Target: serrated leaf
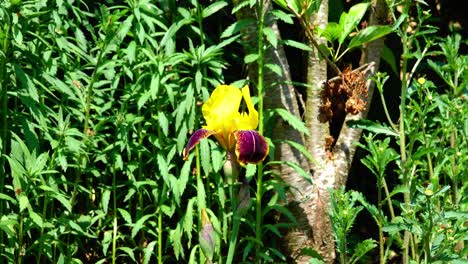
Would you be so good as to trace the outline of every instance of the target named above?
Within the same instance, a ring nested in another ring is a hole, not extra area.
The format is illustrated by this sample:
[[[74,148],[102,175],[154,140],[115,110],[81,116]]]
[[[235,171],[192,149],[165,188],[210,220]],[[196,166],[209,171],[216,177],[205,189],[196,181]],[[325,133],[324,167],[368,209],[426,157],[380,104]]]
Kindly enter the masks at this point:
[[[249,63],[256,62],[258,58],[258,54],[254,53],[256,54],[250,54],[246,55],[244,59],[244,63],[249,64]]]
[[[278,115],[285,121],[289,124],[296,130],[309,136],[310,134],[305,124],[298,118],[285,109],[279,108],[275,108],[277,109],[273,109],[273,112]]]
[[[101,240],[102,247],[102,251],[104,256],[107,256],[107,252],[110,245],[112,241],[112,231],[105,231],[103,237],[102,242]]]
[[[362,258],[363,256],[376,247],[377,247],[377,244],[375,240],[371,239],[366,239],[358,244],[355,249],[353,254],[350,260],[350,264],[352,264],[356,262]]]
[[[24,211],[26,208],[30,206],[28,197],[25,195],[20,195],[19,198],[19,202],[20,212]]]
[[[169,123],[168,119],[163,111],[159,111],[158,114],[158,124],[161,128],[162,131],[165,136],[168,136],[169,130]]]
[[[273,11],[272,9],[272,14],[277,18],[282,21],[288,24],[294,24],[293,17],[293,15],[285,13],[284,11],[278,9],[274,9]]]
[[[276,64],[274,64],[268,63],[264,65],[265,67],[269,69],[273,72],[275,73],[280,77],[284,76],[283,75],[282,70],[280,66]]]
[[[190,246],[192,237],[193,221],[194,216],[193,213],[194,212],[193,207],[195,200],[195,198],[193,198],[189,200],[187,204],[187,208],[185,214],[183,218],[183,229],[187,235],[188,241],[189,246]]]
[[[266,27],[265,29],[264,27],[263,33],[265,36],[268,42],[275,48],[277,47],[278,41],[276,34],[273,30],[272,28]]]
[[[57,193],[53,195],[56,200],[59,201],[70,213],[72,210],[72,206],[69,199],[62,195],[63,194]]]
[[[29,216],[30,216],[32,221],[41,228],[43,228],[43,221],[41,216],[35,212],[31,210],[29,210]]]
[[[123,251],[135,262],[137,262],[135,258],[134,251],[134,250],[128,247],[119,247],[118,250],[122,250]]]
[[[202,168],[205,175],[209,175],[211,171],[211,156],[210,149],[209,145],[208,140],[203,140],[199,142],[200,159]]]
[[[297,41],[291,40],[284,40],[281,42],[285,45],[296,48],[301,50],[308,51],[312,51],[313,49],[309,46],[308,45]]]
[[[143,216],[135,222],[135,223],[132,227],[131,237],[134,238],[140,230],[144,227],[147,220],[153,216],[152,214],[148,214]]]
[[[228,3],[224,1],[216,1],[207,7],[203,9],[202,13],[202,17],[205,18],[215,13],[221,9],[228,5]]]
[[[225,38],[230,37],[244,29],[248,26],[253,23],[255,23],[255,20],[251,19],[240,19],[242,20],[238,20],[226,28],[221,35],[220,38]]]
[[[158,153],[157,156],[157,161],[160,175],[162,176],[164,181],[167,186],[170,186],[169,177],[169,168],[167,163],[166,160],[161,153]]]
[[[155,245],[157,241],[153,241],[149,243],[148,244],[144,249],[144,259],[143,263],[146,264],[150,263],[150,259],[152,254],[153,254]]]
[[[293,141],[286,140],[282,140],[279,142],[283,142],[293,147],[297,150],[303,155],[309,159],[309,161],[314,162],[312,163],[318,164],[318,162],[311,154],[304,145],[298,143]]]
[[[266,164],[268,165],[287,165],[293,169],[307,181],[312,184],[312,179],[311,175],[302,168],[302,167],[295,163],[287,161],[271,161]]]
[[[351,128],[356,128],[366,130],[376,134],[384,134],[386,135],[398,137],[400,135],[397,133],[389,127],[369,120],[363,119],[360,120],[351,120],[347,122],[347,125]]]
[[[169,232],[170,234],[169,236],[172,243],[174,254],[176,258],[176,260],[179,260],[180,255],[184,256],[184,250],[183,252],[184,247],[182,245],[182,233],[180,224],[177,224],[177,225],[176,229],[172,230]]]
[[[103,209],[106,214],[108,213],[108,208],[111,192],[110,190],[104,190],[104,192],[102,194],[101,201]]]
[[[130,214],[131,213],[129,213],[125,210],[121,208],[118,208],[117,210],[128,225],[132,224],[132,218]]]

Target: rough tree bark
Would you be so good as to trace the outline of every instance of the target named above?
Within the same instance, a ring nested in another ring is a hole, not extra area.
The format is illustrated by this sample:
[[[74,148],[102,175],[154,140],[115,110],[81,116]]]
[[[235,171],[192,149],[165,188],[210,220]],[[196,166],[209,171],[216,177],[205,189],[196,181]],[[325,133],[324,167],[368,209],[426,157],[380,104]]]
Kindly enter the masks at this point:
[[[288,230],[285,236],[285,247],[289,252],[291,258],[296,258],[302,249],[311,246],[310,231],[310,221],[308,221],[307,216],[312,205],[311,200],[307,198],[313,186],[294,169],[287,165],[283,165],[277,168],[282,178],[289,186],[288,198],[287,205],[298,221],[298,225],[293,229]],[[265,57],[266,63],[272,63],[280,66],[282,70],[283,76],[278,75],[265,67],[264,74],[264,84],[265,88],[264,101],[264,105],[265,109],[269,109],[280,108],[285,109],[300,119],[300,116],[296,94],[293,86],[287,82],[291,80],[289,65],[282,45],[278,44],[277,48],[269,47],[265,52]],[[295,142],[305,146],[305,139],[303,135],[292,127],[286,122],[279,117],[275,122],[274,127],[270,135],[273,140],[286,140]],[[309,165],[307,159],[298,151],[286,143],[280,143],[276,145],[275,159],[299,164],[305,171],[309,171]],[[257,33],[255,25],[246,29],[243,33],[246,43],[246,47],[256,47],[256,39]],[[246,8],[237,13],[238,19],[247,18],[252,18],[256,19],[254,10]],[[257,79],[257,67],[254,65],[249,67],[249,77],[252,81]],[[268,27],[272,28],[277,35],[278,40],[281,38],[276,22],[269,22]],[[271,8],[270,1],[265,1],[265,11]]]
[[[320,101],[320,91],[323,83],[326,79],[326,64],[317,58],[317,52],[310,54],[308,69],[308,84],[311,85],[307,92],[306,109],[306,123],[312,134],[307,143],[309,150],[318,161],[318,164],[311,164],[314,187],[311,197],[313,201],[312,214],[308,216],[313,234],[312,238],[313,248],[324,257],[325,263],[333,263],[335,256],[334,244],[329,216],[327,212],[330,205],[330,198],[328,189],[336,189],[345,185],[347,180],[349,170],[357,147],[354,143],[358,141],[362,133],[361,129],[353,129],[347,126],[346,121],[353,119],[361,119],[366,117],[367,115],[374,89],[373,84],[370,80],[367,81],[368,93],[366,100],[366,110],[356,115],[347,114],[345,120],[335,144],[327,156],[325,139],[330,135],[328,125],[321,123],[317,120]],[[360,64],[371,63],[366,72],[366,77],[373,75],[377,70],[380,60],[380,55],[383,48],[383,39],[378,39],[364,47]],[[384,0],[372,0],[371,14],[369,22],[370,25],[383,24],[386,18],[386,8]],[[323,0],[320,10],[313,19],[312,24],[316,26],[327,24],[328,1]]]
[[[326,155],[326,150],[325,146],[326,138],[330,135],[328,123],[322,123],[318,121],[319,111],[319,107],[321,103],[321,92],[323,83],[327,80],[327,65],[325,60],[321,59],[317,50],[315,48],[309,55],[307,69],[307,82],[309,85],[307,91],[305,119],[308,128],[312,135],[307,142],[307,146],[312,155],[317,161],[317,163],[311,163],[312,174],[312,178],[314,186],[310,195],[311,207],[307,216],[312,233],[311,238],[311,247],[320,254],[326,263],[332,263],[335,258],[335,252],[334,241],[331,230],[331,223],[328,215],[328,211],[330,200],[329,189],[335,188],[335,168]],[[328,22],[328,0],[322,0],[319,11],[311,17],[311,24],[315,27],[325,27]],[[326,44],[326,39],[315,37],[318,44]],[[300,263],[306,263],[307,259],[303,259]]]

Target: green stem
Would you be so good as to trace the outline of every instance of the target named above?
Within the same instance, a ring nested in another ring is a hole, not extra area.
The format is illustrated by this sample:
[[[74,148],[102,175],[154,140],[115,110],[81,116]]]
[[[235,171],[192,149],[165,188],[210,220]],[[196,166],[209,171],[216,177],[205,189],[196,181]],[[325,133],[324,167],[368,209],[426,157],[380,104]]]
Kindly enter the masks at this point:
[[[112,169],[113,173],[112,185],[113,193],[113,231],[112,250],[112,264],[116,264],[116,251],[117,231],[118,226],[117,215],[117,198],[116,173],[115,168]]]
[[[98,76],[97,72],[100,65],[103,57],[106,43],[104,43],[99,52],[95,67],[92,74],[91,79],[86,92],[85,116],[83,127],[83,142],[86,142],[88,139],[89,121],[90,117],[91,105],[91,98],[93,93],[93,89],[94,85],[97,80]],[[71,199],[72,206],[74,205],[78,191],[77,186],[81,179],[82,168],[86,167],[86,160],[85,155],[81,151],[78,161],[79,162],[75,180],[75,183]]]
[[[257,60],[258,68],[258,80],[257,84],[258,98],[259,99],[258,103],[259,123],[258,130],[260,134],[263,134],[264,127],[263,120],[263,84],[264,70],[263,72],[264,64],[264,40],[263,36],[264,26],[264,1],[258,1],[258,8],[257,12],[259,17],[258,32],[258,62]],[[257,242],[256,251],[256,259],[257,263],[260,263],[260,258],[262,238],[262,230],[263,216],[262,207],[263,185],[263,164],[259,162],[257,170],[257,180],[256,203],[256,214],[255,237]]]
[[[378,227],[379,237],[379,252],[380,264],[384,264],[384,258],[385,250],[384,246],[385,244],[384,239],[382,226],[383,222],[382,207],[382,188],[384,175],[380,175],[378,181],[377,200],[378,198],[377,205],[378,203],[379,221]]]
[[[0,83],[1,105],[1,117],[0,154],[0,193],[3,193],[5,183],[4,181],[6,176],[5,165],[5,156],[7,152],[7,148],[6,150],[8,139],[8,120],[7,115],[8,107],[7,78],[5,78],[7,73],[6,68],[6,61],[10,56],[8,50],[9,43],[10,37],[10,24],[7,22],[4,26],[4,31],[3,42],[1,48],[3,53],[5,57],[0,59]],[[0,215],[7,215],[4,212],[4,202],[3,199],[0,203]],[[4,233],[0,231],[0,244],[4,244]],[[6,15],[6,19],[10,20],[7,11]]]
[[[236,245],[238,237],[239,228],[241,219],[239,214],[237,211],[237,205],[236,198],[234,195],[234,184],[230,184],[229,189],[230,199],[232,203],[231,210],[232,208],[233,216],[233,226],[229,243],[228,255],[227,257],[226,264],[231,264],[233,260]]]
[[[22,260],[22,256],[24,255],[24,252],[21,252],[24,250],[23,245],[23,231],[24,219],[23,214],[24,213],[20,212],[20,219],[18,235],[18,246],[16,254],[16,262],[17,264],[21,264],[23,259]]]
[[[405,111],[406,107],[407,85],[407,62],[409,54],[408,43],[408,36],[406,31],[407,23],[404,24],[402,31],[402,44],[403,48],[401,66],[401,97],[400,108],[399,131],[399,136],[400,140],[399,144],[400,148],[401,164],[401,171],[403,178],[403,185],[408,189],[404,194],[404,205],[407,213],[409,209],[410,195],[410,186],[408,174],[407,169],[407,163],[405,129],[405,120],[406,116]],[[403,264],[409,264],[409,254],[410,234],[409,230],[404,232],[403,251]],[[406,0],[404,7],[406,13],[408,12],[409,4]]]
[[[162,211],[163,210],[159,209],[158,216],[158,264],[162,264],[163,263],[162,258]]]

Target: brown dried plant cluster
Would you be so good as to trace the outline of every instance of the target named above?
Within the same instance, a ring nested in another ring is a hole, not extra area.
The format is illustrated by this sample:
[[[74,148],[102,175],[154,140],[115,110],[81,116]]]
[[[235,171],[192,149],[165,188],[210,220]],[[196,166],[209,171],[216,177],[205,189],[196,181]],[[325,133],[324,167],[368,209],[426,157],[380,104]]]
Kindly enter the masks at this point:
[[[367,98],[368,92],[364,73],[361,71],[352,71],[350,66],[342,72],[341,78],[335,81],[329,81],[324,84],[324,88],[321,93],[321,104],[319,110],[319,115],[318,117],[319,121],[323,123],[331,121],[334,117],[343,115],[343,112],[355,115],[365,110],[366,108],[366,101],[363,99]]]

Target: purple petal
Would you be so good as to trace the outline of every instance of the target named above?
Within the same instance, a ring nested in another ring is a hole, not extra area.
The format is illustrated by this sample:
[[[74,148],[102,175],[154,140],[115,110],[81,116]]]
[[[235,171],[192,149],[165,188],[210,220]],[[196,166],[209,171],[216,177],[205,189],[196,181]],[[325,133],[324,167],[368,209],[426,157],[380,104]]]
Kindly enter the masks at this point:
[[[196,131],[195,132],[190,138],[186,146],[183,151],[183,157],[185,161],[188,157],[189,152],[203,139],[206,138],[215,133],[214,131],[204,129],[200,129]]]
[[[247,163],[251,163],[255,164],[263,161],[268,154],[269,150],[269,147],[264,137],[254,130],[242,130],[234,132],[236,140],[236,153],[239,163],[243,165]]]

